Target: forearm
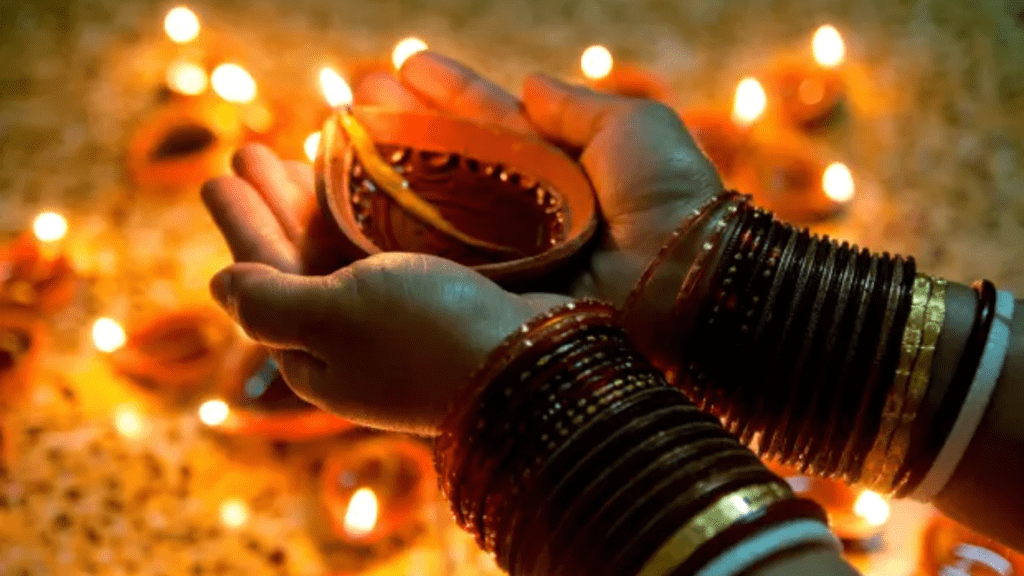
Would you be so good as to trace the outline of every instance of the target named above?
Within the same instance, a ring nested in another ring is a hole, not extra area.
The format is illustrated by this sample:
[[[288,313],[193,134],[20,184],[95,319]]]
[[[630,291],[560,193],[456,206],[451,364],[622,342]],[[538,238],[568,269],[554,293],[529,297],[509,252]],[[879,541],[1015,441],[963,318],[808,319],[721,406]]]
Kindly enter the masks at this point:
[[[920,484],[956,420],[964,395],[972,385],[972,361],[979,361],[978,336],[988,333],[979,318],[990,317],[995,291],[985,288],[983,302],[971,288],[922,275],[910,260],[869,253],[787,227],[732,199],[732,207],[712,208],[702,221],[690,222],[642,278],[627,304],[625,319],[642,350],[700,405],[725,419],[729,427],[746,441],[754,441],[763,456],[775,458],[820,475],[866,483],[879,491],[908,495]],[[937,503],[947,511],[1005,541],[1022,538],[1013,527],[1024,524],[1024,497],[1014,492],[1024,472],[1010,455],[1022,445],[1024,424],[1012,416],[1024,396],[1019,380],[1021,336],[1015,336],[994,398],[971,446]],[[999,461],[1007,473],[986,474]],[[964,349],[970,337],[975,348]]]
[[[581,303],[550,318],[540,318],[511,336],[491,356],[447,417],[436,447],[443,491],[450,498],[457,521],[513,575],[630,574],[657,576],[698,573],[734,575],[757,574],[761,567],[818,565],[815,573],[854,574],[839,561],[837,542],[826,527],[820,506],[794,496],[786,483],[765,468],[756,456],[725,432],[713,417],[700,413],[629,345],[611,310]],[[811,562],[802,554],[783,561],[776,558],[790,549],[825,544],[833,551]]]

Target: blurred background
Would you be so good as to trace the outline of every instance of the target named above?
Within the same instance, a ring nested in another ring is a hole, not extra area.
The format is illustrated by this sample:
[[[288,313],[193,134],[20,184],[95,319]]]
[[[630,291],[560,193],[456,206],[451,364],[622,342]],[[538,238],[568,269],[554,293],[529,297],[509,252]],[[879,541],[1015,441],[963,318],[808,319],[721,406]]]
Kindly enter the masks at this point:
[[[960,282],[985,277],[1019,294],[1024,286],[1024,2],[1014,0],[588,0],[378,0],[287,0],[156,2],[0,0],[0,574],[388,574],[411,576],[498,573],[492,561],[453,525],[436,492],[427,442],[372,433],[311,409],[289,393],[264,356],[212,306],[206,283],[231,257],[199,199],[200,182],[227,169],[230,151],[245,141],[263,141],[288,158],[307,161],[316,153],[316,131],[330,112],[317,78],[328,66],[352,83],[369,70],[392,70],[396,43],[404,53],[426,46],[472,65],[515,92],[526,73],[538,70],[604,90],[656,98],[678,110],[730,182],[790,218],[872,249],[916,255],[919,268]],[[869,575],[939,574],[952,567],[978,575],[1018,573],[1020,560],[991,542],[935,518],[930,507],[885,499],[786,472],[794,487],[824,501],[845,535],[851,559]]]

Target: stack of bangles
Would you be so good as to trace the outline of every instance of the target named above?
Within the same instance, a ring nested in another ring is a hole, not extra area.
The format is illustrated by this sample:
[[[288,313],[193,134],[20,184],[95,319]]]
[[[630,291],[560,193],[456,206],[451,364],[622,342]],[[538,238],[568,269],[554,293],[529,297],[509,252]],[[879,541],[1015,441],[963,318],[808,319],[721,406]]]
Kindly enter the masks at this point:
[[[530,321],[493,351],[448,414],[436,445],[436,465],[457,521],[513,576],[569,576],[574,574],[739,576],[779,553],[803,546],[838,546],[819,505],[794,496],[787,483],[766,469],[757,454],[817,475],[862,484],[884,493],[930,500],[945,486],[973,437],[993,391],[1007,351],[1014,299],[987,281],[976,282],[977,304],[971,333],[949,385],[932,385],[932,361],[945,316],[945,281],[917,273],[913,258],[876,254],[783,224],[736,192],[724,192],[688,216],[638,282],[621,313],[596,301],[574,302]]]

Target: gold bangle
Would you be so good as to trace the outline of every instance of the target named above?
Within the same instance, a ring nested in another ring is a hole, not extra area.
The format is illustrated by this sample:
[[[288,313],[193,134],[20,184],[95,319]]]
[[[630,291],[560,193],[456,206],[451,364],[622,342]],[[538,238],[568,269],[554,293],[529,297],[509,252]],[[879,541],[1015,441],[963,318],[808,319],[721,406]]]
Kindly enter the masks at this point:
[[[884,472],[884,481],[896,491],[905,479],[896,479],[896,473],[903,464],[908,452],[912,428],[917,416],[917,412],[928,388],[930,381],[936,344],[944,324],[945,314],[945,296],[946,280],[939,278],[932,278],[932,291],[927,305],[920,349],[911,374],[907,396],[897,429],[889,449],[889,454]]]
[[[703,545],[726,530],[737,521],[774,503],[792,497],[792,492],[788,485],[776,483],[769,483],[744,487],[719,499],[701,511],[666,540],[647,561],[639,572],[639,576],[666,576],[688,559]]]
[[[932,288],[931,277],[918,274],[915,279],[910,312],[903,331],[900,358],[882,413],[880,426],[873,445],[865,460],[860,482],[878,491],[891,492],[891,487],[884,484],[883,474],[888,448],[902,412],[911,372],[920,349],[925,318],[925,311]]]

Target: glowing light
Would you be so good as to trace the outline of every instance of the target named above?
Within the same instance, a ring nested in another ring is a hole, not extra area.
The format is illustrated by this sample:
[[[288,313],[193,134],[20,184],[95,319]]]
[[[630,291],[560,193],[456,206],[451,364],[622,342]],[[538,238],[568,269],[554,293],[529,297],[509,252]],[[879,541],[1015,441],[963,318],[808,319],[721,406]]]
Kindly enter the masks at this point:
[[[345,106],[351,104],[353,99],[353,95],[351,89],[346,81],[335,71],[329,67],[325,67],[321,70],[319,78],[322,91],[328,103],[332,107]]]
[[[141,417],[137,410],[131,406],[121,406],[115,411],[114,418],[114,425],[119,434],[127,438],[137,438],[143,433],[143,422]]]
[[[111,318],[99,318],[94,323],[92,329],[92,335],[95,347],[100,351],[109,353],[117,350],[123,346],[127,340],[127,336],[121,325]]]
[[[357,490],[350,499],[345,515],[343,526],[346,533],[350,536],[358,538],[368,535],[375,527],[378,515],[378,503],[376,495],[370,488],[365,487]]]
[[[610,52],[606,47],[599,45],[594,45],[585,49],[581,57],[581,70],[585,77],[591,80],[598,80],[607,77],[610,73],[613,67],[613,58]]]
[[[318,152],[321,138],[320,132],[313,132],[305,140],[303,145],[306,156],[311,162],[315,160]]]
[[[180,44],[189,42],[198,37],[200,30],[200,24],[197,15],[187,7],[180,6],[172,9],[167,13],[164,22],[164,29],[170,39],[175,42]]]
[[[873,526],[881,526],[886,523],[890,515],[890,507],[887,501],[879,494],[870,490],[863,490],[854,503],[854,513],[862,518]]]
[[[33,223],[33,232],[37,239],[44,242],[53,242],[64,238],[68,230],[68,224],[65,218],[60,214],[53,212],[43,212],[36,217]]]
[[[843,62],[845,58],[845,45],[841,35],[835,27],[830,25],[824,25],[817,30],[812,41],[812,49],[815,60],[821,65],[827,68],[831,68],[837,66]]]
[[[406,60],[413,55],[428,48],[427,44],[422,40],[416,37],[408,37],[398,42],[392,52],[392,62],[396,70],[401,69]]]
[[[737,85],[732,116],[734,123],[741,126],[751,126],[764,112],[767,105],[767,96],[763,86],[757,79],[749,77],[744,79]]]
[[[837,162],[828,166],[823,175],[822,183],[825,194],[831,199],[837,202],[847,202],[853,198],[855,191],[855,185],[852,174],[847,166],[841,163]]]
[[[199,419],[205,424],[209,426],[217,426],[224,423],[227,419],[230,413],[230,407],[222,400],[217,399],[207,401],[201,404],[198,410]]]
[[[199,65],[192,62],[180,61],[171,65],[167,70],[166,79],[167,85],[173,90],[179,93],[187,95],[198,95],[203,93],[207,88],[209,83],[209,79],[205,70]]]
[[[257,86],[251,75],[243,67],[230,63],[224,63],[215,68],[210,78],[214,91],[226,101],[238,103],[248,103],[255,99],[257,94]]]
[[[245,524],[249,516],[249,509],[245,502],[239,499],[232,499],[223,502],[220,507],[220,518],[222,523],[226,526],[233,528],[238,528]]]

